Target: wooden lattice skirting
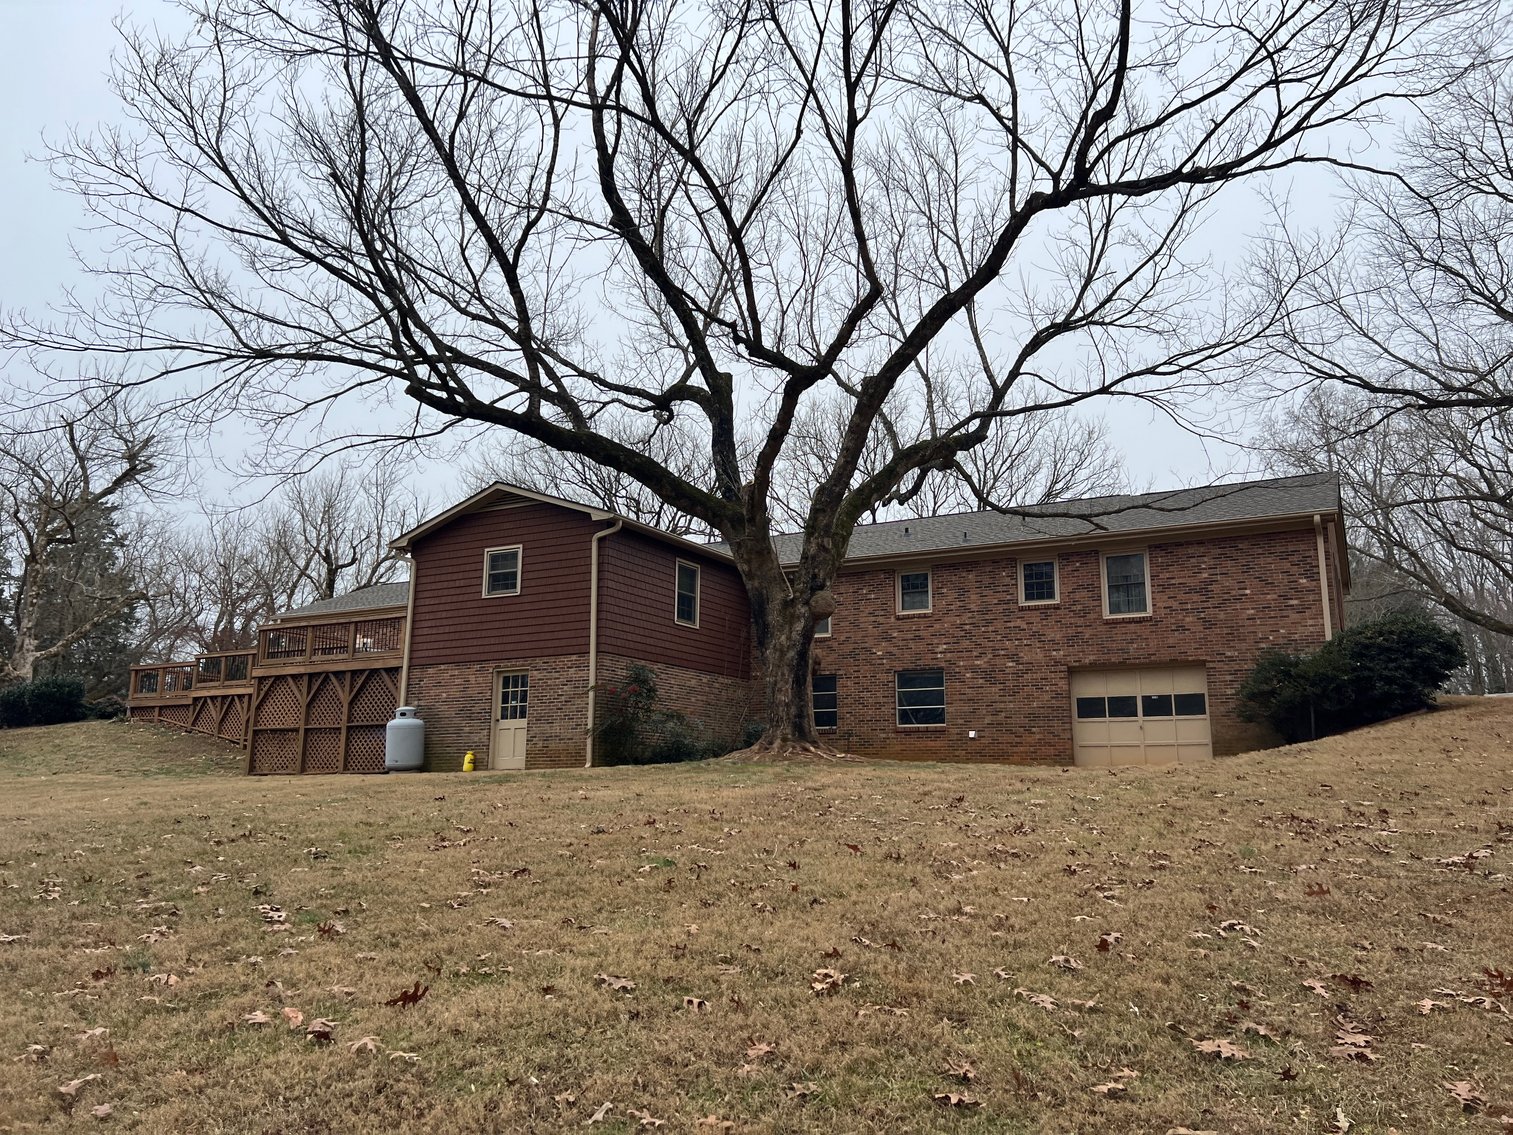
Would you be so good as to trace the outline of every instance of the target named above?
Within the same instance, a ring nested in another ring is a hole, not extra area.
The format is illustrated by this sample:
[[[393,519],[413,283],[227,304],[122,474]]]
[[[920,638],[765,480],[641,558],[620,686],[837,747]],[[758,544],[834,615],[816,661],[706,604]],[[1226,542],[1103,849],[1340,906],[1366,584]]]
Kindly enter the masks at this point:
[[[399,668],[383,668],[258,676],[252,697],[248,743],[247,771],[252,774],[336,773],[378,773],[384,771],[385,729],[397,706]]]

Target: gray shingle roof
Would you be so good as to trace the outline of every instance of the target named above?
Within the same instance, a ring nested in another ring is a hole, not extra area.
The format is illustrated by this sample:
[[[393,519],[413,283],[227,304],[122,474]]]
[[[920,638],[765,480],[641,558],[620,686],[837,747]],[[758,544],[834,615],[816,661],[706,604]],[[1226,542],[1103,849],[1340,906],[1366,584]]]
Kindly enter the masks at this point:
[[[860,525],[854,530],[847,556],[848,562],[876,557],[922,554],[1080,537],[1103,532],[1126,534],[1198,525],[1338,511],[1340,504],[1338,477],[1330,472],[1143,494],[1081,499],[1026,509],[1024,514],[1006,514],[990,511],[972,512]],[[774,539],[782,562],[797,562],[801,536],[792,533]]]
[[[278,619],[301,617],[401,606],[407,605],[409,586],[408,581],[375,585],[331,598],[317,601],[277,615]]]

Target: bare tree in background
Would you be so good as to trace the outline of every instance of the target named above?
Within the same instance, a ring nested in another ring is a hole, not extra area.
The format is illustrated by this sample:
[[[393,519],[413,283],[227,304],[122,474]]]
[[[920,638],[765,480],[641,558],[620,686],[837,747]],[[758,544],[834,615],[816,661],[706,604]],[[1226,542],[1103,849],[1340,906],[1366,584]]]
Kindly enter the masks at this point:
[[[1279,472],[1335,471],[1339,476],[1353,549],[1383,570],[1374,577],[1388,595],[1404,592],[1432,603],[1460,622],[1480,629],[1472,655],[1486,657],[1488,673],[1501,670],[1491,658],[1513,656],[1513,559],[1513,412],[1466,408],[1421,409],[1383,417],[1376,397],[1337,387],[1323,387],[1273,423],[1258,443]]]
[[[158,538],[152,541],[155,586],[144,601],[143,651],[155,657],[251,648],[259,625],[276,615],[314,601],[405,578],[406,566],[387,546],[392,537],[417,523],[425,509],[425,500],[408,488],[392,466],[349,463],[335,463],[289,482],[260,503],[239,508],[205,508],[197,519],[182,517],[160,519]]]
[[[141,496],[161,469],[163,455],[158,434],[140,422],[132,404],[113,401],[61,419],[39,411],[0,426],[0,559],[4,560],[3,654],[0,658],[0,683],[32,680],[45,665],[64,656],[103,626],[128,619],[145,595],[141,581],[123,565],[115,516]]]
[[[1004,422],[1119,393],[1177,407],[1226,375],[1274,312],[1234,305],[1185,251],[1208,201],[1236,180],[1347,151],[1350,128],[1440,84],[1444,53],[1463,43],[1467,0],[1164,0],[986,6],[970,0],[887,0],[807,6],[773,0],[628,1],[189,0],[196,26],[183,42],[129,34],[114,80],[132,122],[58,152],[58,172],[121,239],[100,274],[111,298],[46,326],[10,317],[8,341],[38,350],[127,353],[167,390],[200,376],[187,401],[204,416],[239,413],[280,425],[305,408],[323,416],[336,399],[409,401],[416,431],[483,422],[618,472],[726,539],[750,599],[768,716],[763,750],[815,748],[808,694],[812,625],[858,520],[958,463]],[[805,406],[834,397],[847,405],[831,465],[810,489],[798,562],[786,573],[773,546],[777,472]],[[959,393],[958,408],[861,466],[888,405],[932,405],[940,382]],[[622,438],[626,419],[641,439],[675,423],[709,452],[686,477]]]
[[[1286,379],[1337,383],[1370,394],[1373,420],[1415,410],[1513,411],[1513,139],[1513,24],[1503,23],[1492,41],[1473,52],[1485,60],[1421,103],[1398,144],[1393,175],[1347,180],[1348,210],[1337,225],[1322,235],[1284,227],[1255,267],[1284,314],[1267,343],[1289,364]]]

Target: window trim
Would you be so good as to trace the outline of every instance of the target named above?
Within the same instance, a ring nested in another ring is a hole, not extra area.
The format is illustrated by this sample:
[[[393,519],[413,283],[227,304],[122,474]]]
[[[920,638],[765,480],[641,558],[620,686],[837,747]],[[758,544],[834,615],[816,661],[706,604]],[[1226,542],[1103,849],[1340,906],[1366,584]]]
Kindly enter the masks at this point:
[[[830,638],[833,634],[833,615],[815,619],[815,623],[814,638]],[[821,631],[820,627],[821,623],[825,624],[825,629]]]
[[[485,548],[483,554],[484,561],[481,598],[497,598],[517,596],[523,591],[523,545],[517,544]],[[493,591],[489,590],[490,559],[493,554],[512,551],[516,553],[516,585],[512,591]]]
[[[1019,605],[1035,607],[1060,604],[1061,598],[1059,556],[1053,555],[1043,559],[1031,559],[1021,558],[1018,563],[1017,573],[1018,579],[1018,595]],[[1052,581],[1054,592],[1054,598],[1043,600],[1029,600],[1025,598],[1025,568],[1031,564],[1048,563],[1052,565]]]
[[[677,625],[697,629],[700,625],[702,602],[702,566],[694,561],[681,559],[675,560],[674,579],[674,620]],[[681,570],[684,566],[694,571],[693,602],[693,619],[689,621],[679,617],[678,602],[680,596],[680,582]]]
[[[1150,617],[1154,612],[1153,596],[1151,582],[1150,555],[1147,547],[1138,547],[1100,551],[1100,580],[1102,596],[1102,612],[1104,620],[1118,620]],[[1144,611],[1132,612],[1111,613],[1109,603],[1107,560],[1110,556],[1125,556],[1140,554],[1143,560],[1146,607]]]
[[[895,572],[895,615],[914,616],[928,614],[933,611],[933,568],[916,568],[902,569]],[[912,575],[923,574],[927,578],[927,603],[925,607],[911,610],[904,610],[903,603],[902,578],[906,574]]]
[[[895,730],[939,730],[947,728],[949,723],[947,698],[948,676],[945,666],[925,666],[893,671],[895,694]],[[899,704],[899,696],[902,691],[899,682],[900,675],[907,674],[938,672],[941,676],[941,706],[942,720],[938,722],[922,723],[905,723],[900,720],[900,714],[904,709],[935,708],[933,707],[904,707]]]

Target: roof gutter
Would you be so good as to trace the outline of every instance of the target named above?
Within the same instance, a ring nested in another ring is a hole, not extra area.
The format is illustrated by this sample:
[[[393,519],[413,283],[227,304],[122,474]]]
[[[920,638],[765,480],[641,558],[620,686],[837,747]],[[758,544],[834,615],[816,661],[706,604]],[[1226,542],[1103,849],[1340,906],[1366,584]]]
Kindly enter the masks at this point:
[[[589,629],[587,667],[587,712],[584,768],[592,768],[594,763],[594,754],[598,643],[599,575],[599,558],[600,542],[605,538],[621,530],[624,524],[624,518],[616,517],[612,525],[595,533],[591,538],[590,559],[590,584]]]
[[[398,706],[408,706],[407,699],[411,660],[411,651],[414,623],[414,608],[417,578],[417,565],[413,556],[406,555],[410,568],[406,608],[406,618],[402,664],[398,693]]]
[[[1324,637],[1326,642],[1333,638],[1330,588],[1323,519],[1321,514],[1315,513],[1312,518],[1316,537],[1324,631]]]

